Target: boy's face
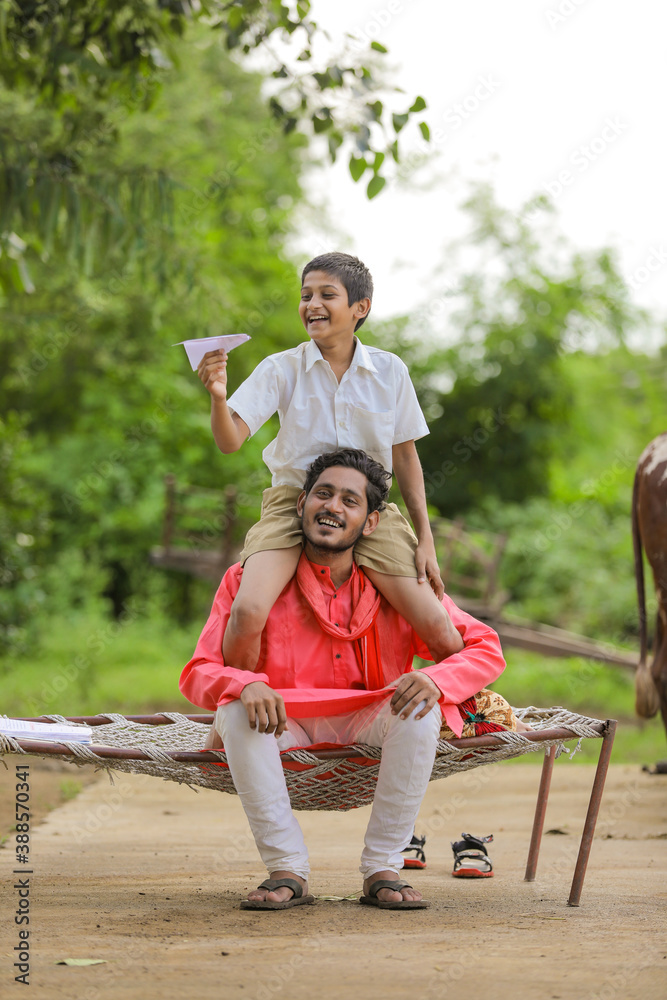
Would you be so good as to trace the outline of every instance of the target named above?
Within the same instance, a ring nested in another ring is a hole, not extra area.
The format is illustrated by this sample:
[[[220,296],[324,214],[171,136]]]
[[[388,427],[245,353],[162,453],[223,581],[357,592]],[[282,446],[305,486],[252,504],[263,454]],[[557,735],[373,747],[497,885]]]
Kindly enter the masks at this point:
[[[305,276],[301,294],[299,313],[303,324],[309,335],[318,345],[329,346],[342,337],[352,336],[358,320],[367,314],[371,304],[367,298],[348,306],[348,294],[346,288],[338,278],[321,271],[311,271]]]

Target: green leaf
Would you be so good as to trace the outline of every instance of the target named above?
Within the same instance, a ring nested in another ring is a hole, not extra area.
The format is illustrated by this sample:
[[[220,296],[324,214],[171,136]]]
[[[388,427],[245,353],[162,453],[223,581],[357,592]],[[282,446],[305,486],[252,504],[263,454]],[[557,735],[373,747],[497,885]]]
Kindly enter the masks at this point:
[[[423,137],[427,142],[430,141],[430,131],[429,127],[426,122],[420,122],[419,127]]]
[[[332,126],[333,122],[331,117],[319,117],[319,114],[313,116],[312,119],[313,127],[316,134],[321,134]]]
[[[376,41],[371,41],[371,49],[385,54],[389,51],[380,43]]]
[[[392,120],[394,131],[398,134],[409,120],[409,116],[406,112],[406,114],[392,114]]]
[[[371,179],[367,187],[367,196],[369,200],[374,198],[382,189],[385,186],[386,182],[385,178],[375,174]]]
[[[370,130],[366,125],[361,125],[358,129],[355,141],[355,145],[360,152],[365,153],[370,147]]]
[[[364,158],[360,157],[350,156],[349,166],[350,174],[355,182],[361,178],[368,165]]]
[[[395,162],[399,163],[399,158],[398,141],[396,140],[390,145],[389,150]]]
[[[371,116],[375,121],[380,121],[382,115],[383,107],[382,101],[378,100],[373,103],[367,103],[366,107],[368,108]]]
[[[427,106],[425,101],[422,96],[418,96],[413,104],[409,110],[411,113],[415,113],[424,110]]]
[[[374,159],[373,168],[372,168],[374,173],[377,174],[385,158],[385,154],[382,152],[377,152]]]
[[[283,118],[285,116],[285,112],[283,107],[278,100],[273,97],[269,99],[269,107],[271,112],[273,116],[277,119]]]
[[[329,154],[332,162],[336,160],[337,149],[343,144],[343,135],[339,132],[333,132],[328,137]]]

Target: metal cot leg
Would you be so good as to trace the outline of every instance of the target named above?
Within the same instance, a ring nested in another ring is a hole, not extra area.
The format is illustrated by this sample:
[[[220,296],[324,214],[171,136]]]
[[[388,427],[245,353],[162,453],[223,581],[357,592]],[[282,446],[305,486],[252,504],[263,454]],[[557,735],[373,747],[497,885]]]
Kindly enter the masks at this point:
[[[537,800],[530,845],[524,880],[530,882],[534,881],[535,877],[550,787],[556,748],[552,746],[545,754]]]
[[[606,720],[606,729],[602,744],[583,831],[568,902],[569,906],[578,906],[580,899],[600,806],[607,773],[617,724],[615,720]]]

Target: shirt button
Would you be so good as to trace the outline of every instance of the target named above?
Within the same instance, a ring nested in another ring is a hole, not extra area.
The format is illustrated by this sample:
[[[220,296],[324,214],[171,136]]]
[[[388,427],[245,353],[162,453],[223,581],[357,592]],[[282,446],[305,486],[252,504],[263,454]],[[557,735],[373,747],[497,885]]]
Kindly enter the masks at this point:
[[[336,599],[337,598],[337,594],[334,594],[333,597],[333,599]]]
[[[334,623],[335,625],[335,627],[339,627],[339,623]]]
[[[325,574],[325,569],[321,569],[321,574]]]
[[[339,659],[341,658],[341,654],[337,654],[336,653],[335,658]]]

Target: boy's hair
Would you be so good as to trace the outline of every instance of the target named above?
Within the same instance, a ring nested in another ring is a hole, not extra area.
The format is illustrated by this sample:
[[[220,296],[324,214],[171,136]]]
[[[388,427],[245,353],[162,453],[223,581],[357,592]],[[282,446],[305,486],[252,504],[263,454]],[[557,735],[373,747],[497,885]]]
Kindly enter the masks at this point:
[[[365,475],[367,480],[366,489],[366,495],[369,514],[376,510],[379,512],[385,509],[385,501],[388,494],[391,475],[383,466],[361,450],[347,448],[323,454],[316,458],[308,468],[303,488],[308,496],[321,474],[328,468],[335,466],[340,466],[354,469]]]
[[[322,271],[331,276],[337,277],[341,281],[348,293],[348,306],[368,297],[372,303],[373,291],[373,281],[372,276],[365,264],[356,257],[342,252],[331,252],[318,256],[310,261],[303,269],[301,279],[302,286],[307,274],[312,271]],[[365,321],[366,315],[358,321],[355,327],[355,333]]]

